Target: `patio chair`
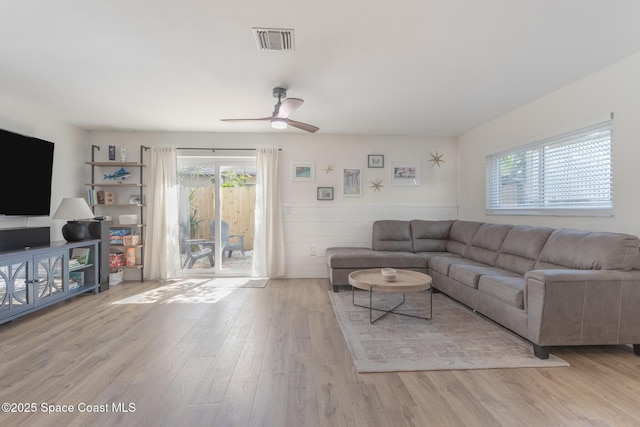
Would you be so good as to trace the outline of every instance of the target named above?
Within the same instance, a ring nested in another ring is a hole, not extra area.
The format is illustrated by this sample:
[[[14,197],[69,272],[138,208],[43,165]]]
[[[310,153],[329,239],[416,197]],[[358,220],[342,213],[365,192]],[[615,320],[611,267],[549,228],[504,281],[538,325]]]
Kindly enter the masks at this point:
[[[241,252],[243,259],[245,255],[244,248],[244,235],[238,234],[229,234],[230,230],[229,225],[225,220],[221,221],[222,227],[221,226],[222,252],[222,256],[226,251],[228,254],[228,258],[230,258],[234,250],[237,250]],[[214,220],[209,225],[211,237],[212,240],[215,240],[215,225],[216,221]],[[230,241],[232,239],[235,241]]]
[[[189,239],[181,242],[181,249],[186,256],[182,266],[183,268],[191,269],[197,260],[207,257],[212,268],[214,266],[213,249],[210,247],[205,247],[204,245],[209,242],[203,239]]]

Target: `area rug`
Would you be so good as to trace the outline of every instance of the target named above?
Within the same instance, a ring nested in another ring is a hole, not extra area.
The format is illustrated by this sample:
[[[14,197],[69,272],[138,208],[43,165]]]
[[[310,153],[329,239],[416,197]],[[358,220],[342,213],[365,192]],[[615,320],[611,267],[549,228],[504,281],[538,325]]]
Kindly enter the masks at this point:
[[[426,320],[391,314],[370,325],[369,309],[352,305],[352,291],[334,293],[329,291],[330,299],[358,372],[376,372],[510,368],[541,367],[566,367],[570,364],[552,354],[546,361],[534,357],[531,343],[440,293],[433,294],[433,320]],[[404,313],[429,317],[427,293],[408,293],[406,302],[399,311]],[[391,307],[401,300],[401,294],[375,294],[374,306]],[[356,293],[356,304],[368,305],[368,292],[360,291]],[[381,314],[374,311],[374,318]]]
[[[204,287],[225,288],[263,288],[267,286],[269,279],[267,278],[243,277],[217,277],[207,281],[200,285]]]

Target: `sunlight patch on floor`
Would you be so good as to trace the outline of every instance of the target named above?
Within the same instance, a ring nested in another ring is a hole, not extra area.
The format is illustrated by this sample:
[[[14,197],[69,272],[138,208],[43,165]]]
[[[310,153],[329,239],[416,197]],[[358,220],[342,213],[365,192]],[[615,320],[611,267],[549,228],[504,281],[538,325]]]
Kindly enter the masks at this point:
[[[195,304],[198,303],[213,304],[222,300],[232,292],[234,288],[218,288],[210,286],[202,286],[207,282],[199,281],[183,281],[159,286],[158,288],[149,290],[115,302],[112,304],[158,304],[181,303]]]

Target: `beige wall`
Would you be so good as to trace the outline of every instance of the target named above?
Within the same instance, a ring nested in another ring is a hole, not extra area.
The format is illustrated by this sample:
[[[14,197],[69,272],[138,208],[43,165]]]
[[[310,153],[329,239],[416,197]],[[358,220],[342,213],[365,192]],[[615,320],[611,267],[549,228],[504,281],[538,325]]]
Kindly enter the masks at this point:
[[[459,218],[491,222],[540,225],[576,228],[588,230],[615,231],[640,235],[639,159],[640,155],[640,60],[639,53],[521,107],[464,134],[458,140],[459,165],[458,194]],[[605,218],[589,217],[485,216],[485,156],[518,145],[536,138],[548,136],[597,117],[605,116],[611,112],[615,114],[613,125],[614,209],[614,216]]]
[[[324,261],[324,250],[331,246],[370,246],[370,224],[376,219],[405,218],[451,218],[456,216],[457,146],[455,138],[435,137],[402,137],[308,134],[294,130],[285,132],[272,132],[261,134],[230,133],[95,131],[90,132],[90,143],[103,147],[99,154],[106,157],[106,146],[111,145],[128,147],[131,159],[137,159],[139,145],[154,146],[238,148],[277,147],[282,149],[280,157],[280,186],[285,238],[287,274],[292,277],[326,277],[327,271]],[[414,187],[390,186],[390,161],[417,161],[421,163],[421,185]],[[359,197],[342,197],[342,178],[341,171],[343,167],[361,167],[363,172],[363,194]],[[315,180],[308,182],[292,181],[292,165],[296,162],[315,163]],[[335,195],[334,201],[316,201],[317,186],[333,186]],[[367,168],[367,154],[383,154],[386,166],[382,169]],[[429,161],[436,152],[443,155],[444,162],[438,169]],[[381,180],[383,186],[379,192],[370,188],[372,180]],[[224,152],[215,153],[221,155],[253,155],[253,152]],[[214,154],[210,152],[182,150],[181,154]],[[333,166],[334,172],[324,173],[328,166]],[[311,255],[313,249],[317,255]]]
[[[86,190],[85,182],[86,176],[86,166],[83,154],[86,150],[86,144],[87,132],[76,127],[61,122],[53,118],[52,114],[40,108],[0,94],[0,128],[14,132],[47,140],[55,143],[51,205],[51,216],[54,213],[63,197],[84,197]],[[61,229],[65,222],[61,220],[52,220],[48,217],[0,217],[0,228],[10,228],[24,226],[51,226],[51,241],[63,240]],[[2,185],[24,185],[28,197],[28,187],[24,184],[28,181],[29,159],[3,159],[5,166],[14,168],[16,172],[16,183],[2,183]]]

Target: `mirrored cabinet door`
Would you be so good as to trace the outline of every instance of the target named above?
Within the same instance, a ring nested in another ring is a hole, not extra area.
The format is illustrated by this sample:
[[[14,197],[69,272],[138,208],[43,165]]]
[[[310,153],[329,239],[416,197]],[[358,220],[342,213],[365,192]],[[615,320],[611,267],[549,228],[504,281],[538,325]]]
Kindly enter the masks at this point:
[[[34,304],[34,297],[30,283],[31,279],[29,270],[31,257],[27,258],[15,258],[2,260],[0,263],[0,314],[8,312],[17,313],[32,308]]]
[[[64,297],[66,290],[66,280],[63,280],[67,263],[68,251],[62,250],[63,251],[51,252],[45,255],[36,257],[35,283],[36,295],[36,305]]]

